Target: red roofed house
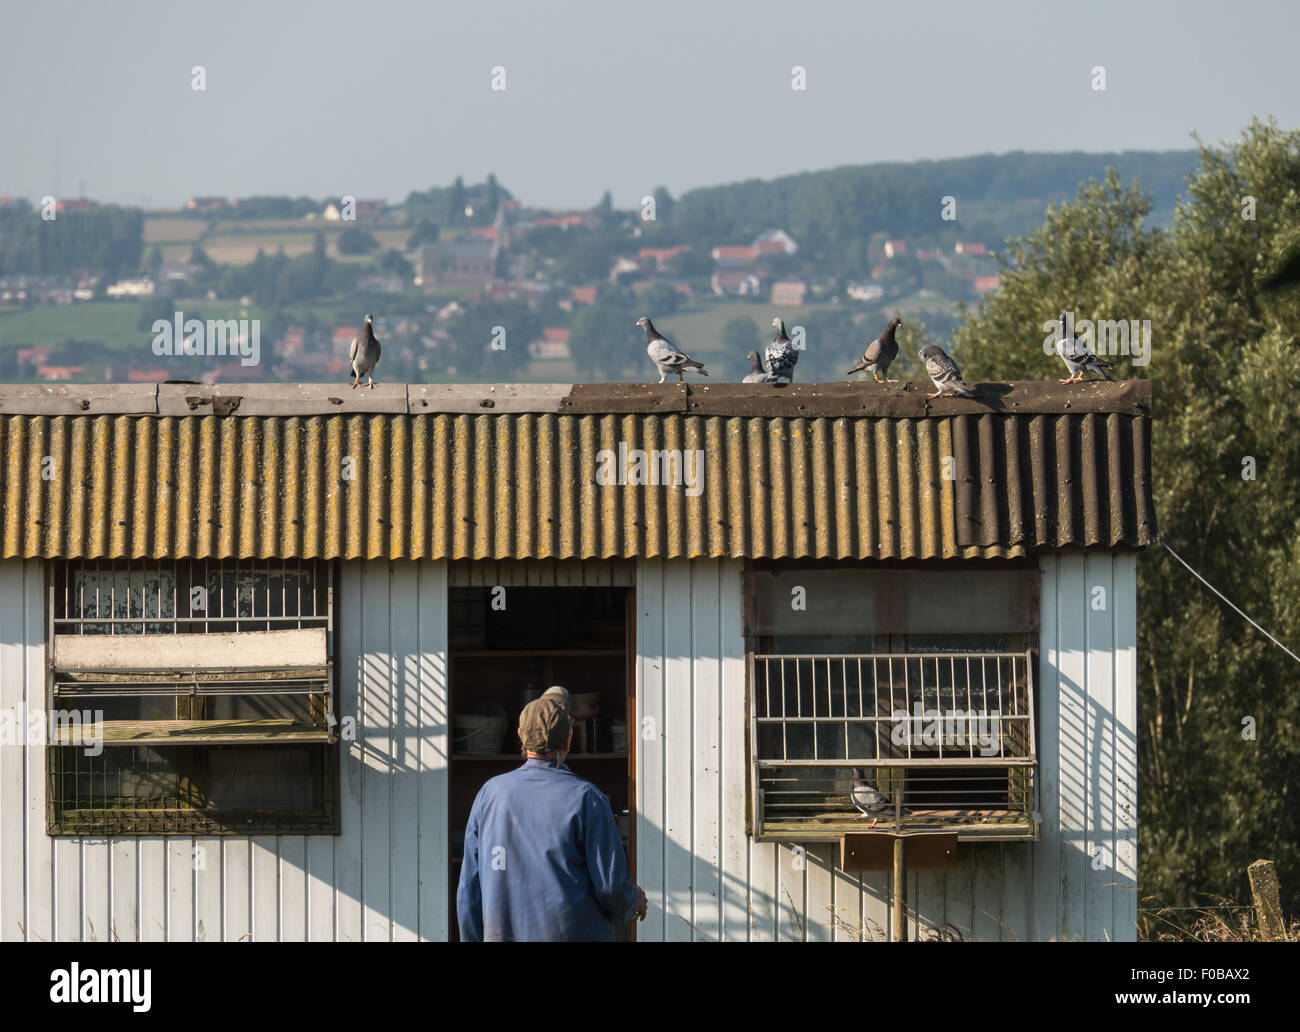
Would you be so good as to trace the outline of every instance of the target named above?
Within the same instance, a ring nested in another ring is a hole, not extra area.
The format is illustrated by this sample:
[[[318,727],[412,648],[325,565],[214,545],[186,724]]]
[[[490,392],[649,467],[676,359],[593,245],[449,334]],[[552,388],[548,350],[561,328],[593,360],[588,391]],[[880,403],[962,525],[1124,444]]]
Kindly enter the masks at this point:
[[[983,294],[997,290],[1000,285],[1000,277],[995,275],[993,276],[983,276],[975,277],[973,282],[974,288],[978,294]]]
[[[575,287],[572,290],[572,298],[575,303],[579,304],[590,305],[595,303],[598,289],[594,284],[589,286]]]
[[[714,271],[710,281],[711,288],[714,294],[719,295],[735,294],[745,296],[758,294],[761,288],[761,281],[758,276],[752,273],[737,270]]]
[[[986,255],[987,251],[986,247],[983,243],[967,242],[959,242],[955,244],[955,253],[969,255]]]
[[[127,373],[127,381],[131,383],[160,383],[165,381],[173,375],[166,370],[154,369],[130,369]]]
[[[542,329],[542,336],[529,345],[530,354],[535,358],[544,359],[566,359],[570,357],[570,349],[569,345],[570,331],[567,327],[547,327]]]
[[[724,265],[737,265],[750,264],[757,260],[759,252],[757,248],[752,246],[719,246],[713,248],[711,254],[714,260]]]
[[[689,249],[688,245],[679,245],[669,248],[643,248],[639,251],[637,256],[643,265],[652,259],[658,269],[662,270],[667,262],[679,253]]]
[[[332,349],[336,351],[340,349],[345,357],[349,354],[353,339],[361,333],[361,327],[337,327],[332,336]]]
[[[803,305],[808,288],[805,283],[798,281],[773,282],[771,290],[771,303],[778,305]]]
[[[21,374],[23,362],[30,362],[34,367],[44,362],[53,351],[53,347],[49,345],[40,345],[20,348],[16,350],[16,360]]]
[[[84,366],[78,365],[74,366],[68,365],[53,365],[39,364],[36,369],[38,375],[49,381],[62,380],[68,380],[75,376],[81,375],[84,371]]]
[[[194,211],[211,211],[218,210],[226,206],[226,199],[222,197],[205,197],[193,196],[186,202],[186,209]]]
[[[96,207],[96,203],[92,200],[82,198],[78,199],[61,200],[57,202],[55,209],[57,213],[83,213],[91,211]]]
[[[905,253],[907,249],[905,241],[900,239],[887,241],[884,246],[885,256],[891,259],[900,256]]]

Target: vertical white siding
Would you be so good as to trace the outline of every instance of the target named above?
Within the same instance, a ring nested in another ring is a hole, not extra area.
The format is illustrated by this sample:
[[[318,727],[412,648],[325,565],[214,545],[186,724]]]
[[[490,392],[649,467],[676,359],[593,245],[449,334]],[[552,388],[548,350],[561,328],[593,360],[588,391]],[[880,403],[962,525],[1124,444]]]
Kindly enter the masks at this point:
[[[650,914],[637,933],[641,939],[848,940],[885,937],[892,921],[889,873],[848,874],[839,869],[836,844],[781,845],[754,842],[745,836],[745,679],[739,561],[647,560],[637,565],[638,723],[643,732],[638,755],[638,877],[650,901]],[[915,938],[950,924],[963,939],[1133,939],[1136,913],[1136,556],[1059,554],[1043,558],[1039,673],[1040,841],[962,846],[957,871],[915,872],[909,877],[909,930]],[[1094,587],[1105,589],[1104,608],[1094,608]]]
[[[340,746],[341,836],[50,838],[45,832],[45,757],[40,744],[0,744],[0,939],[213,941],[447,938],[446,566],[442,563],[343,563],[339,597],[340,715],[356,720],[357,738]],[[45,629],[42,567],[37,561],[2,561],[0,565],[0,708],[14,715],[45,707]]]
[[[0,938],[46,940],[446,939],[448,933],[446,563],[349,562],[343,565],[339,599],[340,714],[356,721],[357,739],[341,746],[341,836],[51,838],[45,834],[44,750],[22,742],[0,746]],[[644,940],[851,940],[886,937],[893,894],[888,873],[848,874],[838,868],[836,844],[757,844],[745,835],[746,781],[745,676],[740,561],[646,560],[636,565],[637,709],[637,868],[651,908],[637,935]],[[1040,842],[963,846],[956,872],[915,872],[909,879],[910,933],[923,936],[947,922],[965,939],[1132,939],[1136,920],[1136,556],[1060,554],[1043,557],[1038,701]],[[0,710],[20,714],[44,706],[44,595],[40,562],[0,561]],[[1093,606],[1097,587],[1105,592],[1104,608]]]

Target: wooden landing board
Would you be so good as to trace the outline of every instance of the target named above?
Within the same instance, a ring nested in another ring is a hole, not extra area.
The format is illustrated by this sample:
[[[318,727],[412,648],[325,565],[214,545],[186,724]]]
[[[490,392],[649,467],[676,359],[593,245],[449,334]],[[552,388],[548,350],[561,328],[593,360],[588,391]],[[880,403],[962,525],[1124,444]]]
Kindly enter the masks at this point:
[[[326,729],[285,719],[261,720],[192,720],[114,721],[78,726],[60,725],[51,729],[51,745],[83,745],[99,742],[106,746],[138,746],[216,744],[246,744],[328,742],[329,734]]]

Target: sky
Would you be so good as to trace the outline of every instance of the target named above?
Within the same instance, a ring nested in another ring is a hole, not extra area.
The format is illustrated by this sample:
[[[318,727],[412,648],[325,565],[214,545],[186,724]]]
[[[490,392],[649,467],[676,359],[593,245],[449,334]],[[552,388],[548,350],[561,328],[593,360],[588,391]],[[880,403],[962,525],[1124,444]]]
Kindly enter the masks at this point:
[[[250,2],[0,1],[0,196],[87,196],[102,201],[174,208],[191,195],[291,194],[403,200],[410,190],[495,175],[529,205],[589,207],[608,189],[619,207],[632,207],[660,184],[676,195],[692,187],[845,165],[1013,151],[1168,150],[1234,139],[1253,116],[1273,116],[1287,129],[1300,125],[1300,3],[1208,0],[1173,2],[851,2],[847,0],[592,2]],[[206,89],[194,90],[194,66],[202,66]],[[1096,66],[1104,68],[1105,90],[1094,89]],[[807,89],[791,89],[798,65]]]

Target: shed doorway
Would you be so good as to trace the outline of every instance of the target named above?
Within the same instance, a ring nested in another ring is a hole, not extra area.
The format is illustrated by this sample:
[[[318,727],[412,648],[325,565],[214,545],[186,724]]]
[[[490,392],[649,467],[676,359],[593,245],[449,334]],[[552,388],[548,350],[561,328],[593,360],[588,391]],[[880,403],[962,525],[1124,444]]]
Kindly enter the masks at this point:
[[[609,799],[635,880],[635,736],[628,731],[634,709],[634,590],[629,586],[520,586],[485,584],[453,582],[449,589],[449,710],[452,720],[448,809],[450,937],[456,942],[458,929],[455,900],[463,856],[465,826],[476,794],[488,779],[517,768],[523,761],[517,728],[522,707],[553,684],[564,685],[572,694],[575,721],[573,747],[565,763],[574,773],[594,783]],[[627,939],[628,929],[616,927],[616,937]]]

